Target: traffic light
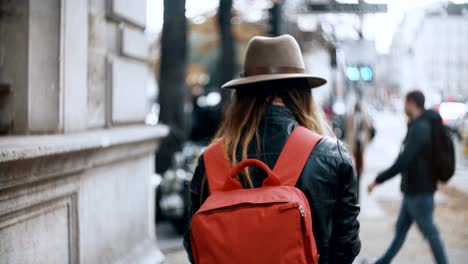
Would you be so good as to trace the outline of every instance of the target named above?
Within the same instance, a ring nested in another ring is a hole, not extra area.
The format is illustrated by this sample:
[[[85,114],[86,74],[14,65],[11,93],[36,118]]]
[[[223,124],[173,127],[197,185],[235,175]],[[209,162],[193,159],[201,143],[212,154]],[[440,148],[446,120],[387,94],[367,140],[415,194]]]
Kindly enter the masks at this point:
[[[370,67],[366,66],[362,67],[360,67],[360,71],[361,79],[364,81],[372,81],[373,75],[372,69]]]
[[[353,81],[357,81],[361,80],[365,82],[371,82],[373,79],[373,71],[371,67],[367,66],[348,66],[346,69],[346,76],[348,80]]]
[[[348,79],[348,80],[353,81],[359,81],[360,79],[360,72],[358,67],[354,66],[350,67],[347,67],[346,71],[346,75]]]

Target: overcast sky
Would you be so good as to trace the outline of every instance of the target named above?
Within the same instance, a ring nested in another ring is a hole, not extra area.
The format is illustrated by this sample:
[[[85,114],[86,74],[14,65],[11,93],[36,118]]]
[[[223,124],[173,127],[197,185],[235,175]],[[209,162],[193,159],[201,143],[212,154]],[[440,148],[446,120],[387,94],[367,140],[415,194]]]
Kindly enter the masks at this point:
[[[415,8],[420,8],[437,2],[441,2],[446,0],[366,0],[370,3],[388,3],[388,12],[384,14],[365,15],[364,24],[364,36],[368,39],[375,39],[377,50],[381,53],[387,53],[391,44],[393,35],[398,25],[402,20],[405,13]],[[149,32],[158,32],[161,30],[163,21],[163,0],[147,0],[148,7],[147,22]],[[187,17],[193,17],[208,12],[217,8],[219,0],[186,0]],[[462,3],[467,3],[468,0],[454,0],[451,2]],[[265,0],[258,0],[253,3],[258,3],[259,8]],[[357,0],[341,0],[341,2],[357,2]],[[250,10],[261,9],[251,6]]]

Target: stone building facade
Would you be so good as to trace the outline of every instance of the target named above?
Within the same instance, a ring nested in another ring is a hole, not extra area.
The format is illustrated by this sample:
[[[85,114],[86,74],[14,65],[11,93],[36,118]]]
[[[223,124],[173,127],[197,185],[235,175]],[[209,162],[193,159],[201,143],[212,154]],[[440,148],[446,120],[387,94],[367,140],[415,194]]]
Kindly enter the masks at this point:
[[[51,263],[158,263],[162,257],[156,245],[154,227],[154,187],[152,181],[155,166],[154,153],[160,141],[169,131],[164,125],[148,126],[143,122],[148,111],[147,85],[149,76],[148,57],[148,44],[144,33],[146,21],[146,0],[0,0],[0,242],[0,264]]]
[[[389,64],[392,82],[404,92],[416,88],[421,89],[427,94],[455,95],[464,98],[468,98],[468,48],[468,4],[452,4],[436,4],[425,9],[412,11],[407,14],[394,35],[389,57]]]

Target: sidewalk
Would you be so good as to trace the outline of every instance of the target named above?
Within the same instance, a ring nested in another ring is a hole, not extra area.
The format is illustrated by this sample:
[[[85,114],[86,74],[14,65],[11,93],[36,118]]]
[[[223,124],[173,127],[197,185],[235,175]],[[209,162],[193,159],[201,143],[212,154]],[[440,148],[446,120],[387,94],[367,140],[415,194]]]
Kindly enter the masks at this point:
[[[188,261],[186,252],[183,250],[180,250],[172,252],[166,254],[166,263],[169,264],[189,264],[190,262]]]
[[[468,222],[468,194],[459,191],[451,188],[443,188],[442,193],[447,197],[442,200],[439,199],[435,214],[435,220],[439,227],[440,232],[445,244],[450,263],[465,263],[468,258],[468,229],[465,227]],[[399,207],[399,201],[383,201],[378,202],[382,207],[382,215],[378,216],[374,215],[366,215],[365,213],[360,217],[362,249],[360,255],[356,261],[357,264],[363,259],[373,259],[381,255],[386,249],[393,237],[394,227],[398,213]],[[395,263],[433,263],[432,256],[428,245],[415,225],[413,225],[404,244],[402,249],[395,259]],[[362,209],[364,211],[369,207],[363,206]]]
[[[457,158],[457,169],[456,174],[460,176],[454,177],[449,181],[448,186],[458,189],[466,193],[468,193],[468,155],[464,154],[463,151],[463,147],[462,142],[459,142],[455,141],[456,150]]]

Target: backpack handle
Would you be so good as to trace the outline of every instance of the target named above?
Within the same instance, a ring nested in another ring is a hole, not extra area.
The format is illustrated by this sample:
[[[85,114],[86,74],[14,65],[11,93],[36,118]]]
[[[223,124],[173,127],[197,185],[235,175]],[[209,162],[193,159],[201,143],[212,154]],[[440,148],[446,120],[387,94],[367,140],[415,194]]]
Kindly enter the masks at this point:
[[[263,181],[263,186],[277,186],[281,185],[278,175],[271,170],[266,164],[259,160],[255,159],[247,159],[237,164],[231,171],[228,177],[224,186],[224,190],[228,191],[231,190],[242,189],[240,182],[235,179],[240,172],[244,169],[249,166],[255,166],[260,168],[266,172],[269,176]]]

